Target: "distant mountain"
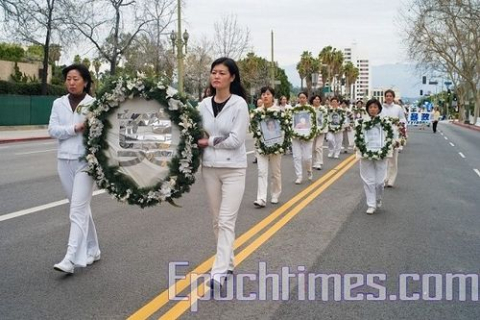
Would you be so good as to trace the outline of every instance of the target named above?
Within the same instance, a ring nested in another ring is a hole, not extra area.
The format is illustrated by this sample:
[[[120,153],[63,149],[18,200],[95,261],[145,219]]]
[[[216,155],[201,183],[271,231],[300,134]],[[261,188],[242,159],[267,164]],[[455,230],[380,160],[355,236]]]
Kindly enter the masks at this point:
[[[372,89],[381,88],[397,88],[403,98],[408,97],[412,99],[419,97],[421,88],[425,91],[431,90],[429,91],[435,92],[435,87],[432,88],[421,84],[421,77],[416,73],[413,65],[405,64],[385,64],[387,65],[372,66]],[[286,74],[293,86],[300,87],[300,79],[295,65],[289,65],[281,67],[285,69]]]

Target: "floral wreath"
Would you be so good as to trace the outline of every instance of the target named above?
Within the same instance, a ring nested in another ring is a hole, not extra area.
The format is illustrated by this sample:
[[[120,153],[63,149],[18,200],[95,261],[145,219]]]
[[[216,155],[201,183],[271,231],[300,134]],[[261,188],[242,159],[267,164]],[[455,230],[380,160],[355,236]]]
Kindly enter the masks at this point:
[[[173,198],[179,198],[185,192],[190,191],[190,187],[195,181],[195,175],[200,163],[200,150],[196,142],[201,138],[201,118],[198,110],[189,105],[184,98],[177,95],[170,96],[167,92],[164,82],[146,78],[143,74],[138,74],[136,78],[126,77],[120,77],[109,81],[102,90],[97,99],[89,108],[84,136],[86,142],[87,150],[85,157],[88,163],[88,173],[95,179],[98,186],[105,189],[118,200],[125,203],[138,205],[142,208],[155,205],[164,201],[176,206]],[[122,102],[135,97],[139,97],[149,100],[155,100],[165,106],[165,111],[169,116],[171,121],[181,129],[180,138],[176,154],[169,163],[169,173],[167,177],[152,187],[138,187],[135,182],[118,171],[118,166],[110,166],[107,158],[103,151],[109,147],[106,141],[107,129],[112,127],[107,118]]]
[[[365,107],[357,107],[355,104],[352,108],[351,112],[353,113],[355,119],[358,119],[363,117],[363,116],[367,114]],[[361,117],[357,117],[358,113],[360,116]]]
[[[326,108],[322,106],[317,107],[319,108],[315,108],[316,112],[318,111],[322,113],[323,115],[323,123],[321,127],[318,127],[318,124],[317,127],[317,134],[321,134],[325,132],[324,131],[328,124],[328,118],[327,120],[328,112],[327,108]]]
[[[328,122],[328,131],[334,133],[341,131],[345,122],[345,110],[344,110],[339,107],[337,109],[329,108],[328,113],[329,116],[327,120]],[[331,122],[331,115],[334,113],[338,113],[340,116],[340,121],[338,125],[332,125]]]
[[[306,111],[310,113],[310,122],[311,124],[310,131],[309,135],[305,135],[299,134],[293,130],[293,126],[291,130],[292,132],[292,137],[296,138],[297,139],[305,141],[309,141],[313,139],[317,134],[316,113],[315,108],[309,105],[304,105],[302,106],[298,105],[291,109],[290,109],[292,120],[296,113],[303,112],[301,111]],[[292,127],[293,125],[293,121],[291,121]]]
[[[393,133],[392,124],[388,118],[375,117],[375,118],[366,121],[362,119],[358,120],[358,124],[355,128],[355,144],[362,157],[372,160],[384,159],[388,154],[393,144]],[[381,149],[377,151],[367,150],[363,132],[370,129],[379,124],[382,129],[387,133],[385,145]]]
[[[291,120],[290,116],[287,112],[279,110],[267,108],[255,108],[250,113],[250,130],[253,134],[253,136],[256,140],[255,145],[259,153],[267,155],[270,154],[281,154],[285,152],[289,147],[291,143]],[[284,138],[282,144],[275,144],[269,147],[265,145],[262,132],[260,123],[264,120],[269,118],[275,120],[279,120],[281,129],[284,133]]]
[[[400,122],[400,118],[396,117],[384,117],[389,120],[392,124],[397,126],[399,130],[399,139],[396,140],[395,143],[394,147],[397,148],[400,146],[406,146],[407,136],[405,124],[406,123]]]

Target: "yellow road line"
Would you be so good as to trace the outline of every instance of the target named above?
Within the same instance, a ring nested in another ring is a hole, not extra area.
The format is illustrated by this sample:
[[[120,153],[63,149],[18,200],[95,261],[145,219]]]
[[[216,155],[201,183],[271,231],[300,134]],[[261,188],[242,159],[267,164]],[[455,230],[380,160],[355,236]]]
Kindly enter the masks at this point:
[[[238,265],[249,256],[282,228],[291,220],[303,209],[319,195],[325,191],[326,189],[340,178],[358,161],[355,159],[349,163],[331,179],[308,196],[298,205],[294,207],[291,211],[262,234],[243,250],[236,255],[236,261]],[[191,293],[188,300],[180,301],[163,315],[160,318],[160,320],[171,319],[176,319],[182,315],[186,311],[200,298],[196,288]],[[203,287],[205,295],[209,293],[210,288],[205,283]]]
[[[299,201],[347,165],[355,157],[352,155],[313,183],[287,202],[235,240],[234,249],[237,249],[248,241]],[[212,256],[206,260],[185,276],[185,278],[178,281],[149,302],[128,318],[128,320],[133,320],[146,319],[156,312],[170,301],[169,296],[176,296],[188,287],[193,279],[191,279],[191,274],[204,274],[210,270],[215,256]]]

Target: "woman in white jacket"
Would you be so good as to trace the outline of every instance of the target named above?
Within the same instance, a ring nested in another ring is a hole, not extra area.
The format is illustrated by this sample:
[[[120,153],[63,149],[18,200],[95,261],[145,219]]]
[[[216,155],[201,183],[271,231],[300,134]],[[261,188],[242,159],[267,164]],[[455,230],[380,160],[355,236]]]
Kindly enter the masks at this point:
[[[282,154],[260,154],[259,151],[257,156],[258,164],[258,180],[257,199],[253,202],[256,207],[262,208],[266,206],[268,183],[268,177],[269,165],[271,172],[271,204],[277,204],[282,190],[281,177],[281,164]],[[263,102],[261,109],[275,110],[282,111],[279,107],[274,105],[274,96],[275,92],[273,88],[267,86],[261,88],[261,95]],[[285,133],[283,133],[284,137]]]
[[[66,255],[60,263],[54,265],[54,269],[67,273],[73,273],[75,266],[84,267],[100,259],[100,252],[97,235],[92,216],[90,205],[94,184],[93,178],[86,173],[87,162],[81,159],[85,153],[82,134],[85,128],[85,117],[88,106],[95,100],[88,94],[92,83],[91,76],[87,68],[82,65],[72,65],[63,69],[62,73],[65,79],[68,94],[59,98],[54,101],[49,122],[48,130],[50,135],[58,140],[58,170],[61,182],[70,204],[69,212],[70,224],[70,231]]]
[[[212,287],[222,284],[228,274],[233,273],[234,263],[233,245],[235,237],[235,223],[244,193],[247,162],[245,142],[249,119],[248,105],[245,100],[245,91],[241,85],[239,69],[232,59],[223,57],[216,60],[212,63],[210,74],[210,88],[213,96],[203,100],[199,107],[206,136],[198,141],[198,145],[203,148],[202,163],[202,173],[213,217],[213,226],[217,241],[217,250],[211,273],[212,279],[211,283]]]
[[[326,125],[327,117],[327,109],[321,106],[321,96],[314,94],[310,99],[310,104],[315,108],[317,115],[317,134],[313,141],[313,151],[312,149],[313,168],[317,170],[322,170],[323,162],[323,146],[325,138],[325,134],[328,130],[328,126]]]

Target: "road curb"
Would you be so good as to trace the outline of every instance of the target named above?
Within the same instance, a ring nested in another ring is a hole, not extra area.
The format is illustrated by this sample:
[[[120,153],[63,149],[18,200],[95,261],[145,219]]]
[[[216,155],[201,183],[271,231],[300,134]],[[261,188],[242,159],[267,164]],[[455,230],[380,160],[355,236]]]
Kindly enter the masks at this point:
[[[0,144],[4,144],[9,143],[26,141],[43,140],[52,139],[51,137],[47,136],[45,137],[34,137],[24,138],[20,138],[4,139],[0,140]]]
[[[473,125],[465,124],[458,122],[454,122],[456,121],[452,122],[454,124],[458,126],[462,126],[461,127],[472,129],[470,130],[480,131],[480,127],[478,126]]]

